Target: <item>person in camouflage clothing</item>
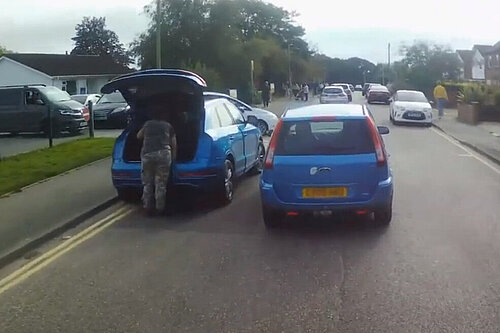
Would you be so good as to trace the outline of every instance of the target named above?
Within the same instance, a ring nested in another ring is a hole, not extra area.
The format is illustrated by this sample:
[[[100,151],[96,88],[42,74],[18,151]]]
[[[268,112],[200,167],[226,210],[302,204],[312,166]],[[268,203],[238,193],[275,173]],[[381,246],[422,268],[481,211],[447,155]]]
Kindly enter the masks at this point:
[[[137,135],[138,139],[143,140],[141,152],[141,172],[143,187],[143,195],[142,197],[143,205],[150,216],[156,213],[163,213],[165,210],[167,185],[172,162],[176,159],[177,144],[174,130],[172,126],[166,119],[167,112],[163,108],[161,103],[155,103],[152,108],[152,115],[153,119],[146,121],[144,125]]]

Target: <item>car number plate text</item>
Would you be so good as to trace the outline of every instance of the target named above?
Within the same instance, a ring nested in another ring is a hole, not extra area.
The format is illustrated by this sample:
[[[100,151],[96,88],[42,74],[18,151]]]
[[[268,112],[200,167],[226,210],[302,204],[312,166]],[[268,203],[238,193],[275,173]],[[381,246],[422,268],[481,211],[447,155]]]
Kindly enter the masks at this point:
[[[318,187],[320,188],[312,187],[307,187],[302,189],[302,197],[305,198],[325,198],[346,197],[347,195],[347,188],[345,187]]]

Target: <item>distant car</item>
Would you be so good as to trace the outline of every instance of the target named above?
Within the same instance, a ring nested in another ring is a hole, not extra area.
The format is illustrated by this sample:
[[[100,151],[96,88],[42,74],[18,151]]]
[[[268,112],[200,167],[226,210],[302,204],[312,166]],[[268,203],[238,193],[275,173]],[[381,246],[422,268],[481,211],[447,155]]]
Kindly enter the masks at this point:
[[[246,121],[253,117],[257,120],[257,127],[262,131],[260,132],[264,135],[272,133],[278,121],[278,117],[274,113],[260,108],[252,107],[241,101],[228,95],[219,93],[211,92],[204,92],[205,101],[206,100],[221,98],[225,99],[237,107],[242,113]]]
[[[75,95],[71,95],[71,99],[77,101],[86,106],[88,106],[90,101],[95,105],[97,101],[101,98],[101,95],[97,94],[79,94]]]
[[[110,94],[104,94],[96,103],[93,108],[94,116],[94,120],[97,126],[103,126],[117,128],[126,128],[128,121],[128,113],[129,109],[126,101],[120,92],[114,92]]]
[[[358,84],[358,85],[355,86],[355,91],[362,91],[363,89],[363,87],[362,86]]]
[[[389,117],[392,123],[397,124],[405,122],[408,123],[422,123],[428,126],[431,126],[433,117],[432,108],[424,93],[420,91],[406,90],[399,90],[394,94],[390,108],[390,115]]]
[[[380,102],[384,103],[388,105],[390,102],[391,95],[388,89],[384,86],[380,85],[381,86],[373,86],[368,90],[367,94],[367,102],[370,104],[374,102]]]
[[[374,215],[376,222],[383,225],[389,224],[392,218],[393,180],[381,134],[389,134],[389,129],[383,126],[377,127],[366,105],[351,104],[349,105],[317,105],[288,110],[280,120],[270,141],[260,181],[260,187],[264,222],[267,227],[277,227],[286,216],[329,215],[335,212],[342,212],[360,215]]]
[[[323,89],[323,90],[320,96],[320,102],[321,104],[342,103],[349,103],[349,99],[343,88],[339,86],[328,86]]]
[[[375,85],[381,85],[378,83],[365,83],[363,86],[362,95],[366,97],[367,93],[367,92],[370,88],[370,86]]]
[[[331,85],[336,86],[341,86],[344,90],[348,96],[348,99],[350,103],[352,100],[352,95],[353,91],[350,88],[349,84],[341,83],[334,83]]]
[[[176,161],[172,164],[171,181],[174,188],[182,187],[212,193],[225,203],[232,202],[236,178],[250,172],[261,173],[265,150],[260,130],[245,120],[238,108],[224,98],[205,100],[203,94],[206,84],[203,78],[194,73],[181,70],[167,70],[159,69],[139,71],[119,77],[108,83],[101,89],[103,93],[110,94],[117,90],[126,94],[126,100],[133,109],[133,118],[130,124],[117,139],[114,146],[112,157],[111,177],[120,198],[128,199],[136,197],[142,191],[141,174],[141,154],[142,142],[137,137],[137,133],[146,121],[151,119],[150,108],[151,103],[159,103],[151,97],[161,97],[165,112],[176,133],[178,149]]]

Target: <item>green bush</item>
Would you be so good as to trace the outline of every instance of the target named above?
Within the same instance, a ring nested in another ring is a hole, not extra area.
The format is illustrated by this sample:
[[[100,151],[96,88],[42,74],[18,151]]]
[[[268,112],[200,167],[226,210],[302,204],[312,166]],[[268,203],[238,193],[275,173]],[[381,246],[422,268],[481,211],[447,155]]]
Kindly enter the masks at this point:
[[[475,103],[484,104],[487,98],[487,95],[485,89],[479,85],[463,85],[459,90],[457,95],[457,99],[459,102],[468,104]]]

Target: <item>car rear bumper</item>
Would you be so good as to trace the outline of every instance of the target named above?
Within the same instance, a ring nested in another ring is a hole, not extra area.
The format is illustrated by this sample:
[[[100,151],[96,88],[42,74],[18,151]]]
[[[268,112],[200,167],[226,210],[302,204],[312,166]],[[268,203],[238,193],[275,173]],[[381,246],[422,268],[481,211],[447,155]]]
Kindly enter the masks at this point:
[[[298,203],[284,202],[277,197],[272,184],[266,183],[261,180],[260,185],[261,199],[264,206],[274,209],[288,211],[316,211],[320,210],[343,211],[348,211],[360,209],[375,209],[380,207],[384,207],[391,202],[393,193],[393,181],[392,176],[383,181],[379,182],[375,193],[370,200],[363,201],[336,203],[319,203],[315,204],[307,203]]]

